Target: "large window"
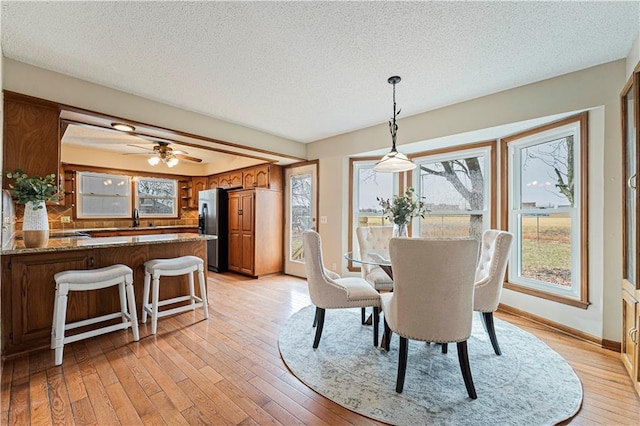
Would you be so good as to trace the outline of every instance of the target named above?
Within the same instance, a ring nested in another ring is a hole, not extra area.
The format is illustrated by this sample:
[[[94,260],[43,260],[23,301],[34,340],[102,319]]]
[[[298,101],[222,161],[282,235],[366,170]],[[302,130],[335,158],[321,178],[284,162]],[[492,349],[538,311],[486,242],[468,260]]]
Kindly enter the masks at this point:
[[[116,218],[131,217],[131,188],[130,177],[124,176],[98,173],[78,172],[78,178],[77,201],[78,199],[77,214],[77,218]]]
[[[515,236],[509,267],[507,287],[576,306],[586,307],[587,303],[586,200],[587,115],[584,114],[504,139],[503,150],[507,167],[507,177],[504,181],[503,193],[508,205],[503,219],[507,227]]]
[[[177,186],[178,184],[177,180],[153,178],[143,178],[141,177],[136,179],[136,204],[140,217],[177,217],[178,211]]]
[[[382,216],[383,212],[376,198],[391,198],[398,193],[399,183],[398,173],[377,173],[372,169],[379,158],[373,160],[351,159],[350,169],[352,182],[350,198],[351,202],[349,236],[349,251],[359,251],[355,231],[358,226],[369,226],[392,225],[390,221]],[[355,268],[349,263],[349,270],[359,270]]]
[[[418,166],[413,175],[413,185],[428,209],[423,218],[419,218],[419,235],[426,238],[445,237],[465,237],[470,236],[480,238],[484,230],[493,226],[494,215],[492,211],[495,204],[493,197],[495,158],[495,141],[467,146],[463,146],[437,152],[425,153],[412,157]]]

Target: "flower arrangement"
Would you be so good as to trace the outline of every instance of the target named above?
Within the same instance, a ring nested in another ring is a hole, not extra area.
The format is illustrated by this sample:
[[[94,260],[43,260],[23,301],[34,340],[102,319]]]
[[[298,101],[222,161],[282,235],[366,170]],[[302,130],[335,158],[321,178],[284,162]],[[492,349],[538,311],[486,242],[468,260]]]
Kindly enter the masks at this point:
[[[64,195],[64,189],[59,190],[56,181],[55,174],[51,174],[41,177],[36,175],[30,177],[20,169],[17,169],[13,172],[7,172],[6,177],[10,179],[15,179],[14,183],[8,185],[11,190],[11,195],[18,204],[26,204],[31,201],[34,210],[43,209],[45,201],[51,201],[58,202]]]
[[[405,225],[409,224],[412,218],[419,216],[423,217],[426,210],[424,203],[418,199],[414,199],[414,193],[415,191],[413,187],[408,187],[403,195],[397,195],[393,197],[393,201],[377,197],[379,203],[383,210],[383,216],[392,222],[397,225]]]

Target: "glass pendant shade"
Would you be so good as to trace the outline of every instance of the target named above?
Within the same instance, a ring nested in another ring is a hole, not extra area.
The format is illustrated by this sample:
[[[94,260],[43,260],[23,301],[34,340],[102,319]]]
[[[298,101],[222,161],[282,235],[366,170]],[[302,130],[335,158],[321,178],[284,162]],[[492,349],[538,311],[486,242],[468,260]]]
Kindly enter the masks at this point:
[[[167,162],[167,166],[171,168],[178,164],[179,161],[178,158],[174,157],[171,157]]]
[[[378,161],[374,167],[374,171],[379,172],[385,172],[387,173],[408,171],[416,168],[416,164],[407,158],[406,155],[396,151],[392,151],[387,154],[379,161]]]
[[[154,156],[148,159],[148,163],[152,166],[159,164],[160,160],[160,158],[156,156]]]

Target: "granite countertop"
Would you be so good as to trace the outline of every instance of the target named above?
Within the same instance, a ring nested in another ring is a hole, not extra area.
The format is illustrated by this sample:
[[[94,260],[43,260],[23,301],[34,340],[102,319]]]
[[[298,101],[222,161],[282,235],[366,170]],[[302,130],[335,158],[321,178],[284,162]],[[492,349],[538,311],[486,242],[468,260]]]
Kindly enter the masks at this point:
[[[99,228],[87,228],[59,229],[51,230],[51,236],[57,236],[72,235],[80,233],[85,233],[105,231],[124,231],[147,230],[178,229],[197,228],[197,225],[163,225],[161,226],[150,226],[128,227],[121,227]]]
[[[211,235],[204,235],[192,233],[176,233],[172,234],[155,234],[132,236],[99,237],[93,238],[71,236],[67,238],[54,238],[50,239],[46,247],[38,248],[25,248],[23,240],[16,240],[11,249],[1,249],[0,255],[8,255],[53,252],[88,249],[91,248],[97,248],[140,245],[203,241],[217,239],[217,236]]]

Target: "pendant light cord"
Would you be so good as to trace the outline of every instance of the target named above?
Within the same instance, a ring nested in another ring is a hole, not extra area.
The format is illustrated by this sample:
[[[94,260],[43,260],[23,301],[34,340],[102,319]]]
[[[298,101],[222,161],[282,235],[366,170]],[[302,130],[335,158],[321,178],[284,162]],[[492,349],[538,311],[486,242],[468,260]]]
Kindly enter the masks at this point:
[[[392,147],[391,152],[397,152],[396,147],[396,141],[397,131],[398,127],[396,123],[396,118],[400,111],[396,112],[396,84],[400,81],[400,77],[390,77],[387,81],[393,85],[393,116],[392,121],[389,121],[389,127],[392,139]]]

